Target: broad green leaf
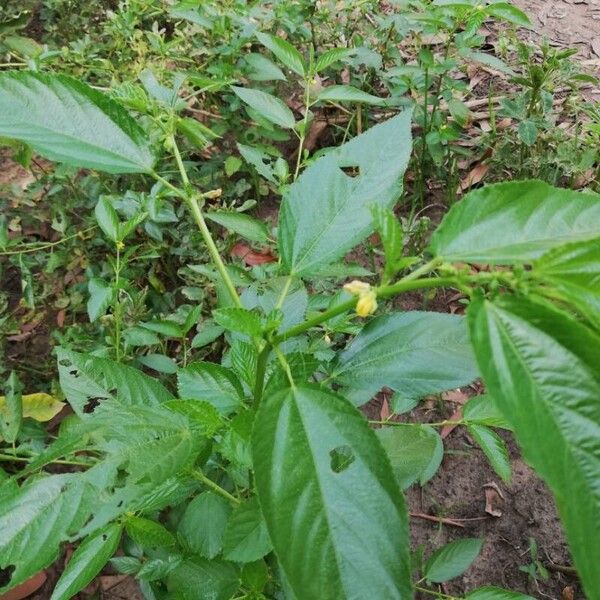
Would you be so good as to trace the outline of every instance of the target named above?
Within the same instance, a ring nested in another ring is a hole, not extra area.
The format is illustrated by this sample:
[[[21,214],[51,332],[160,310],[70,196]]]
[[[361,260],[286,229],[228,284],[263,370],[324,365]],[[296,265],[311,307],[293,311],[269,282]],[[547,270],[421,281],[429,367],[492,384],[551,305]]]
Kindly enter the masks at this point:
[[[105,314],[112,301],[113,293],[113,289],[111,285],[99,278],[91,278],[88,282],[88,290],[90,297],[87,303],[87,310],[90,321],[93,322]]]
[[[75,532],[82,528],[89,516],[96,498],[91,487],[74,474],[64,474],[30,479],[22,486],[17,494],[13,494],[8,499],[4,498],[0,505],[0,570],[14,566],[9,582],[0,588],[0,594],[30,578],[58,558],[61,543],[66,540]]]
[[[270,552],[272,548],[266,525],[256,498],[252,498],[237,507],[230,516],[225,533],[223,543],[223,556],[228,560],[246,563],[256,561]]]
[[[332,85],[322,89],[317,98],[318,101],[348,102],[359,103],[363,103],[373,105],[380,105],[385,104],[386,100],[363,91],[351,85]]]
[[[328,264],[335,262],[368,236],[375,229],[369,207],[374,204],[390,208],[398,201],[403,189],[403,176],[409,160],[412,145],[411,128],[411,110],[405,112],[372,128],[335,150],[316,160],[289,188],[285,194],[279,218],[278,242],[284,269],[297,275],[307,275]],[[354,168],[355,176],[348,175],[341,168]]]
[[[98,574],[117,550],[121,537],[121,526],[117,524],[110,524],[87,538],[78,547],[70,558],[66,568],[62,573],[55,587],[50,600],[69,600],[90,583]]]
[[[469,306],[471,337],[487,387],[507,421],[513,426],[515,435],[526,459],[546,482],[553,492],[576,566],[588,595],[600,588],[600,572],[594,557],[600,555],[600,405],[600,337],[567,315],[547,305],[520,298],[504,296],[493,302],[478,299]]]
[[[173,359],[163,354],[152,353],[147,355],[139,356],[136,360],[143,365],[160,373],[173,374],[177,372],[177,365]]]
[[[207,28],[211,28],[212,24],[211,20],[199,12],[199,2],[192,0],[183,0],[168,9],[168,14],[175,19],[183,19],[200,26]]]
[[[483,539],[475,538],[464,538],[452,542],[438,549],[429,557],[424,568],[423,576],[431,582],[438,583],[444,582],[459,576],[465,572],[477,557],[481,549],[483,543]]]
[[[161,524],[153,520],[136,516],[128,516],[125,521],[125,528],[130,538],[136,543],[144,548],[152,549],[173,546],[176,542],[175,536]]]
[[[58,367],[61,389],[78,416],[93,411],[96,405],[104,400],[114,400],[125,405],[157,405],[173,398],[173,395],[156,380],[135,369],[110,360],[89,355],[81,354],[62,348],[56,350],[58,361]]]
[[[333,64],[349,56],[355,52],[353,49],[337,48],[333,48],[320,55],[316,60],[314,69],[317,73],[324,70]]]
[[[517,592],[506,590],[492,586],[484,586],[486,587],[479,588],[470,592],[466,595],[465,600],[535,600],[533,597]]]
[[[363,390],[373,395],[385,385],[408,397],[420,397],[465,385],[477,378],[478,372],[474,356],[469,343],[466,321],[461,316],[430,312],[394,313],[378,317],[369,322],[346,348],[338,356],[332,370],[332,375],[338,382],[355,389]]]
[[[557,295],[562,299],[576,307],[581,313],[600,329],[600,238],[585,242],[581,242],[565,245],[552,250],[534,262],[532,271],[534,276],[551,286],[549,293],[550,297]]]
[[[198,557],[194,557],[186,561],[172,572],[168,579],[168,589],[173,592],[178,600],[231,600],[239,585],[239,580],[236,569],[232,563],[216,560],[209,560]]]
[[[115,568],[119,573],[130,575],[135,575],[140,569],[142,565],[141,561],[137,558],[129,556],[118,556],[120,557],[115,557],[110,560],[111,566]]]
[[[362,415],[342,397],[314,386],[301,385],[264,398],[257,414],[253,434],[253,459],[258,496],[269,534],[286,579],[297,597],[330,600],[353,597],[403,599],[412,597],[410,575],[406,508],[385,453]]]
[[[485,426],[475,424],[468,426],[468,431],[471,436],[481,448],[491,464],[494,470],[501,478],[504,482],[510,482],[511,476],[511,466],[509,454],[503,440],[491,429]]]
[[[177,413],[185,415],[193,424],[199,428],[205,437],[211,437],[223,426],[224,422],[216,408],[211,403],[195,400],[171,400],[166,402],[163,406]]]
[[[55,397],[49,394],[43,393],[36,393],[32,394],[21,395],[22,416],[25,418],[31,418],[39,422],[45,422],[50,420],[60,412],[66,403],[60,401]],[[6,411],[6,398],[0,395],[0,415]]]
[[[463,419],[469,424],[483,425],[489,427],[494,427],[506,429],[512,429],[498,408],[497,404],[493,397],[487,394],[483,394],[472,398],[463,406]]]
[[[204,492],[189,503],[182,517],[178,527],[178,534],[188,548],[195,554],[211,559],[221,552],[228,519],[232,508],[226,499],[212,492]]]
[[[185,336],[185,332],[182,326],[178,323],[171,320],[166,319],[162,320],[157,320],[148,322],[140,323],[140,326],[146,329],[167,337],[176,338],[181,338]]]
[[[259,90],[248,88],[243,88],[236,86],[232,86],[232,90],[241,100],[259,113],[263,117],[269,121],[284,128],[293,129],[295,125],[295,118],[292,112],[284,102],[278,98],[267,93]]]
[[[438,433],[431,427],[415,424],[396,424],[396,425],[376,430],[377,435],[390,461],[392,468],[400,486],[404,490],[417,481],[424,485],[437,471],[443,457],[443,444]]]
[[[112,173],[147,173],[151,171],[154,161],[149,142],[144,132],[132,117],[116,102],[81,82],[63,75],[53,75],[23,71],[0,73],[0,135],[22,141],[30,145],[38,153],[50,159],[79,167],[95,169]]]
[[[4,388],[6,396],[2,397],[3,401],[0,405],[0,434],[7,443],[14,444],[21,428],[23,415],[22,394],[22,386],[15,372],[12,371],[5,384]]]
[[[279,37],[257,31],[256,36],[260,43],[270,50],[284,65],[302,77],[305,75],[304,62],[302,56],[299,51],[294,48],[289,42]]]
[[[250,336],[259,336],[262,331],[262,327],[261,320],[258,314],[247,309],[235,307],[220,308],[212,312],[215,322],[230,331],[234,331],[246,334]]]
[[[469,119],[471,115],[470,110],[464,102],[457,99],[450,99],[448,102],[448,108],[451,115],[457,123],[461,126],[465,126]]]
[[[531,22],[528,16],[522,11],[508,2],[491,3],[486,9],[487,14],[523,27],[531,27]]]
[[[216,324],[211,320],[207,320],[202,323],[202,325],[198,326],[198,332],[192,340],[191,348],[201,348],[213,342],[221,336],[224,332],[224,328]]]
[[[204,217],[238,234],[244,238],[255,242],[264,243],[268,241],[269,234],[265,223],[245,214],[236,212],[212,211],[214,212],[205,212]]]
[[[482,52],[475,52],[468,49],[467,47],[458,52],[466,59],[480,63],[500,72],[505,73],[512,76],[516,75],[515,71],[502,60],[495,55]]]
[[[566,243],[592,239],[600,236],[600,195],[555,188],[540,181],[521,181],[496,184],[472,191],[450,209],[433,235],[429,248],[434,255],[453,262],[468,262],[496,264],[529,263],[549,250]]]
[[[213,405],[221,414],[227,414],[239,407],[243,398],[243,388],[237,376],[229,369],[217,364],[206,362],[194,362],[178,372],[178,386],[179,396],[183,399],[194,399],[206,401]]]
[[[143,581],[154,581],[164,579],[179,566],[183,563],[183,557],[178,555],[170,555],[165,559],[157,558],[146,561],[136,575],[136,579]]]
[[[277,81],[275,80],[285,81],[286,77],[279,67],[268,58],[261,54],[257,53],[250,53],[245,55],[244,56],[244,60],[249,67],[248,77],[253,80],[258,81]]]

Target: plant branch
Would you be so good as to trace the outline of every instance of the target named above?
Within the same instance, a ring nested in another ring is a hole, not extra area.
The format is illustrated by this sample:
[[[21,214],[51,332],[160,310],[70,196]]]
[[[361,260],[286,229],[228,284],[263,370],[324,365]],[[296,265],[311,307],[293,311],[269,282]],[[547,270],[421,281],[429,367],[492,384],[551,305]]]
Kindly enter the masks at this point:
[[[241,505],[241,501],[221,487],[205,475],[201,470],[197,469],[190,472],[190,474],[193,478],[202,483],[213,491],[229,501],[235,506]]]

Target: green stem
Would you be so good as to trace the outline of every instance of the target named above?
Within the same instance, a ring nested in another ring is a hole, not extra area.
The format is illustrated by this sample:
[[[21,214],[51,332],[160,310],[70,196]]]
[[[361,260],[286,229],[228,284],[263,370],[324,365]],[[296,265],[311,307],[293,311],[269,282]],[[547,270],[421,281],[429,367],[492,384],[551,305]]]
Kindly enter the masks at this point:
[[[28,463],[36,459],[38,456],[29,457],[0,453],[0,461],[19,462],[24,462]],[[76,466],[81,466],[88,467],[92,466],[90,463],[81,461],[57,460],[53,460],[50,464],[56,464]]]
[[[117,243],[116,248],[115,279],[115,292],[116,294],[114,310],[115,336],[115,357],[117,362],[120,362],[121,358],[121,354],[120,350],[121,344],[122,306],[121,308],[119,281],[120,283],[121,261],[119,243]]]
[[[13,250],[4,252],[0,252],[0,256],[6,256],[30,253],[47,249],[64,243],[77,237],[81,237],[85,234],[96,229],[98,226],[93,226],[88,228],[54,242],[46,243],[39,245],[31,246],[27,245],[26,249],[18,250]]]
[[[415,585],[415,590],[446,600],[460,600],[459,598],[446,594],[425,588]]]
[[[286,280],[284,286],[275,306],[275,310],[279,310],[281,309],[289,291],[293,279],[293,275],[289,275]]]
[[[308,122],[308,116],[310,105],[310,85],[308,80],[305,80],[305,87],[304,110],[303,124],[302,133],[300,136],[298,151],[294,175],[294,180],[296,180],[298,176],[302,160],[302,156],[307,132],[306,130]]]
[[[254,384],[253,396],[255,405],[257,409],[262,398],[265,377],[268,360],[271,351],[271,347],[268,343],[259,354],[257,361],[255,385]]]
[[[201,470],[197,469],[189,473],[193,478],[202,483],[213,491],[229,501],[235,506],[241,505],[241,501],[221,487],[205,475]]]

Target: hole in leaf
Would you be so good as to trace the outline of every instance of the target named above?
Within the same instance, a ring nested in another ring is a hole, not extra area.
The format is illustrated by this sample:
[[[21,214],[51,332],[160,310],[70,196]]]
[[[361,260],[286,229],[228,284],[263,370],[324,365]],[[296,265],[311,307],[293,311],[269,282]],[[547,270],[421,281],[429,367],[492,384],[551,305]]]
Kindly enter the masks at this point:
[[[342,166],[340,168],[345,175],[352,178],[356,178],[356,177],[360,176],[360,167],[358,166]]]
[[[66,367],[68,368],[69,367],[73,365],[69,359],[61,359],[58,364],[61,366]]]
[[[333,472],[340,473],[344,471],[354,462],[355,458],[353,451],[349,446],[343,445],[335,448],[330,451],[330,466]]]
[[[8,565],[7,567],[0,569],[0,587],[3,587],[9,583],[11,579],[12,575],[15,570],[15,565]]]
[[[109,537],[105,534],[103,534],[102,537],[102,541],[106,541],[108,538]]]
[[[100,403],[100,399],[95,397],[93,397],[88,400],[83,409],[83,413],[89,414],[93,413],[96,408]]]

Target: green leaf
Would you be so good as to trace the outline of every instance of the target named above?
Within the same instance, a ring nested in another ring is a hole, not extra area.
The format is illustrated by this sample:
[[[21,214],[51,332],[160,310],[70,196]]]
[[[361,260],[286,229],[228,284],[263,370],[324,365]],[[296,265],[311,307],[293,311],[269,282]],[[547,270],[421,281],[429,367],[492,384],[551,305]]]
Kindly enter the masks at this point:
[[[95,169],[112,173],[151,173],[154,160],[148,139],[141,128],[120,105],[87,85],[70,77],[23,71],[0,73],[0,135],[22,141],[33,147],[36,152],[50,159],[79,167]]]
[[[524,120],[519,124],[518,131],[519,137],[523,143],[529,146],[533,146],[538,138],[538,128],[534,122],[530,120]]]
[[[229,369],[217,364],[205,362],[194,362],[178,372],[178,386],[179,396],[184,399],[192,399],[203,400],[215,406],[221,414],[227,414],[239,407],[243,398],[243,388],[237,376]]]
[[[205,212],[204,217],[216,223],[217,223],[251,241],[262,243],[267,242],[269,234],[266,225],[261,221],[243,213],[218,211],[220,212]]]
[[[372,214],[376,230],[380,237],[384,249],[385,261],[384,273],[386,280],[390,280],[398,271],[398,265],[403,253],[403,232],[399,222],[392,211],[377,205],[372,206]]]
[[[384,452],[362,415],[340,396],[313,386],[301,385],[264,398],[257,414],[253,434],[253,459],[258,496],[269,534],[286,579],[297,597],[333,600],[349,597],[408,599],[412,594],[410,578],[407,521],[405,504]],[[332,469],[335,456],[346,456],[343,469]]]
[[[155,353],[136,357],[137,361],[143,365],[160,373],[173,374],[177,372],[177,365],[174,360],[167,356],[162,354]]]
[[[109,524],[84,540],[75,551],[69,561],[66,568],[62,573],[55,587],[50,600],[69,600],[90,583],[98,574],[117,550],[121,537],[121,526],[117,524]]]
[[[532,271],[533,275],[551,286],[551,296],[557,292],[559,297],[574,306],[600,330],[600,238],[592,240],[565,245],[552,250],[534,262]]]
[[[230,563],[224,561],[203,559],[199,557],[195,557],[186,561],[172,572],[168,579],[168,587],[170,591],[175,593],[175,597],[179,600],[230,600],[240,585],[235,567]]]
[[[203,322],[202,326],[199,326],[199,330],[192,340],[191,348],[201,348],[211,343],[220,337],[224,332],[224,328],[218,325],[214,324],[214,322],[208,320]]]
[[[128,516],[125,522],[125,527],[128,535],[136,543],[144,548],[152,549],[173,546],[176,542],[174,535],[162,525],[156,521],[141,517],[135,516]]]
[[[272,183],[277,183],[277,179],[275,175],[273,167],[269,164],[270,157],[268,155],[257,148],[239,143],[238,142],[237,147],[240,153],[247,163],[253,166],[260,175]]]
[[[113,293],[113,287],[100,278],[91,278],[88,282],[88,290],[90,297],[87,303],[87,310],[90,321],[93,322],[105,314],[112,301]]]
[[[394,206],[403,191],[403,177],[411,152],[411,110],[405,112],[372,128],[335,150],[316,160],[290,187],[285,194],[279,218],[278,242],[284,269],[297,275],[305,275],[337,260],[372,233],[374,226],[369,207],[374,204],[390,208]],[[348,167],[358,171],[355,177],[348,175],[342,169]]]
[[[259,113],[263,117],[269,121],[284,128],[293,129],[295,125],[295,118],[292,112],[284,102],[278,98],[267,93],[259,90],[248,88],[243,88],[236,86],[232,86],[232,90],[241,100]]]
[[[191,0],[182,0],[173,6],[168,10],[168,14],[175,19],[183,19],[205,28],[212,28],[212,21],[199,12],[198,2]]]
[[[405,313],[393,313],[375,318],[366,325],[345,350],[339,354],[333,366],[332,375],[340,383],[355,389],[360,389],[373,395],[385,385],[409,397],[419,397],[466,385],[478,377],[477,366],[469,343],[466,322],[461,316],[430,312],[413,311]]]
[[[280,68],[268,58],[258,53],[251,53],[244,55],[244,60],[249,67],[248,77],[253,80],[258,81],[285,81],[286,77]]]
[[[469,59],[489,67],[497,71],[511,75],[516,75],[515,71],[502,60],[495,56],[484,52],[473,52],[466,48],[458,52],[469,61]]]
[[[212,492],[204,492],[189,503],[182,517],[178,527],[178,534],[189,549],[195,554],[211,559],[221,552],[225,530],[231,509],[228,501]]]
[[[207,402],[195,400],[172,400],[167,402],[162,405],[170,410],[184,415],[195,425],[200,428],[202,434],[206,437],[212,437],[223,425],[223,420],[215,407]]]
[[[317,58],[314,69],[317,73],[324,70],[333,64],[355,53],[355,50],[342,48],[333,48],[324,53]]]
[[[511,466],[509,454],[504,442],[494,431],[483,425],[469,425],[467,429],[471,436],[481,448],[488,459],[494,470],[501,478],[504,482],[510,482],[511,476]]]
[[[228,522],[223,542],[223,555],[228,560],[245,563],[256,561],[270,552],[272,547],[265,522],[256,498],[252,498],[236,508],[231,515]]]
[[[119,218],[109,199],[105,196],[101,196],[95,208],[95,214],[98,224],[105,235],[113,242],[117,242],[119,238],[119,227],[120,223]]]
[[[444,582],[459,576],[465,572],[477,557],[481,549],[483,543],[483,539],[477,538],[463,538],[445,545],[437,550],[430,556],[425,565],[423,575],[428,581],[436,583]]]
[[[299,51],[294,48],[291,44],[282,38],[257,31],[256,36],[260,43],[270,50],[284,65],[302,77],[305,75],[304,61],[302,56]]]
[[[177,131],[181,134],[193,145],[201,149],[208,145],[209,142],[220,137],[209,128],[198,121],[197,119],[185,117],[186,118],[179,118],[176,125]]]
[[[81,529],[88,518],[96,497],[91,487],[75,474],[63,474],[29,479],[19,490],[8,498],[3,498],[0,504],[0,569],[14,567],[7,585],[0,587],[0,594],[27,580],[58,558],[61,542],[69,539],[72,533]]]
[[[493,3],[489,6],[486,9],[487,14],[520,26],[531,28],[531,22],[528,16],[522,11],[515,6],[507,2],[499,2],[497,3]]]
[[[125,405],[157,405],[173,398],[173,395],[156,380],[135,369],[110,360],[73,352],[59,347],[56,351],[58,362],[58,368],[61,387],[67,399],[77,414],[81,417],[86,411],[92,411],[97,404],[103,400],[114,400]]]
[[[471,115],[470,111],[466,104],[462,101],[453,98],[448,101],[448,108],[451,115],[454,119],[461,127],[466,125]]]
[[[386,103],[386,100],[363,91],[351,85],[331,85],[323,88],[317,97],[317,101],[350,102],[357,103],[361,103],[373,105],[381,105]]]
[[[472,591],[465,596],[465,600],[535,600],[533,597],[517,592],[506,590],[492,586],[486,586]]]
[[[145,329],[157,333],[166,337],[175,338],[179,339],[185,336],[184,328],[177,322],[166,319],[164,320],[159,320],[148,322],[138,324]]]
[[[252,336],[261,336],[262,328],[261,320],[258,314],[247,309],[235,307],[229,307],[218,309],[213,311],[213,317],[216,323],[228,330],[243,333]]]
[[[511,428],[504,418],[497,405],[493,397],[487,394],[483,394],[472,398],[463,406],[463,419],[469,424],[483,425],[490,427],[496,427],[510,430]]]
[[[600,443],[600,337],[567,315],[546,305],[521,298],[503,296],[493,303],[479,298],[469,306],[471,337],[487,387],[507,421],[513,425],[515,435],[526,459],[546,482],[553,492],[576,566],[588,595],[600,588],[600,572],[594,557],[600,554],[600,488],[598,482]]]
[[[433,428],[427,426],[415,424],[399,424],[376,430],[377,435],[390,461],[392,468],[400,486],[404,490],[417,481],[424,485],[437,471],[443,457],[443,444],[439,435]]]
[[[23,414],[22,386],[15,372],[12,371],[6,382],[4,388],[5,394],[3,401],[0,405],[0,433],[2,438],[10,444],[14,444],[21,429]]]
[[[434,255],[453,262],[468,262],[496,264],[529,263],[549,250],[566,243],[597,238],[600,234],[600,195],[555,188],[540,181],[520,181],[496,184],[472,191],[450,209],[433,235],[429,249]]]

